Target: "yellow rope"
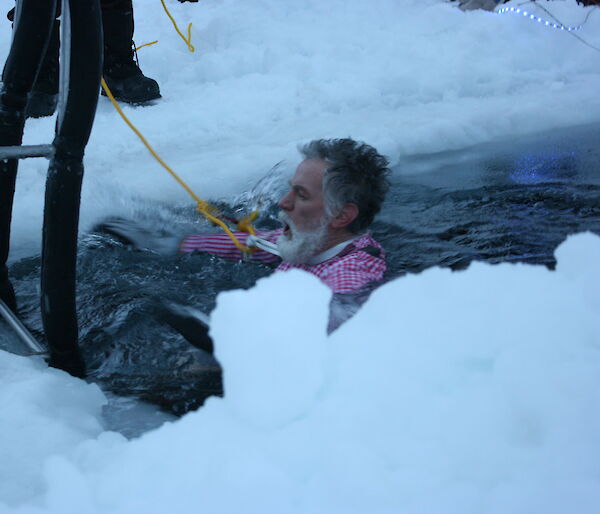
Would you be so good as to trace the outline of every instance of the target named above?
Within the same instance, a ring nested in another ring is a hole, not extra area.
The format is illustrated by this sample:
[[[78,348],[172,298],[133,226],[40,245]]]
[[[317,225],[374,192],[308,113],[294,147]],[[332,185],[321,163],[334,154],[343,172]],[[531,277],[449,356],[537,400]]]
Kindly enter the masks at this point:
[[[259,211],[255,210],[247,216],[243,218],[237,222],[236,228],[240,231],[246,232],[253,235],[256,235],[255,229],[252,225],[253,221],[255,220],[259,213]]]
[[[191,43],[191,31],[192,23],[189,23],[187,29],[187,39],[179,29],[177,24],[175,20],[169,11],[166,5],[164,0],[161,0],[162,5],[167,15],[170,19],[176,31],[186,44],[190,52],[195,52],[195,47]]]
[[[188,193],[196,201],[198,211],[204,215],[209,220],[222,228],[231,239],[234,245],[241,251],[245,253],[251,253],[256,250],[253,248],[249,248],[241,243],[239,241],[234,234],[224,222],[213,215],[217,211],[209,203],[199,198],[191,189],[162,159],[155,151],[138,129],[132,123],[123,112],[113,96],[103,77],[101,83],[102,87],[113,105],[124,121],[134,132],[152,155],[162,166]],[[250,225],[258,213],[254,212],[239,222],[238,227],[252,234],[256,233]]]
[[[156,41],[149,42],[141,45],[137,47],[135,47],[135,51],[137,51],[145,47],[153,45],[159,42],[157,41],[159,40],[154,40]]]

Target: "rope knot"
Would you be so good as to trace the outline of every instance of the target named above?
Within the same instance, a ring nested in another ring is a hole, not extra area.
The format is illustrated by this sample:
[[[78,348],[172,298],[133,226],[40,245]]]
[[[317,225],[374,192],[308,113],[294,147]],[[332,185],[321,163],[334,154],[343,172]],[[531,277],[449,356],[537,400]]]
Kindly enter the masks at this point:
[[[256,210],[251,213],[238,221],[235,227],[240,231],[255,235],[255,230],[252,224],[259,214]]]

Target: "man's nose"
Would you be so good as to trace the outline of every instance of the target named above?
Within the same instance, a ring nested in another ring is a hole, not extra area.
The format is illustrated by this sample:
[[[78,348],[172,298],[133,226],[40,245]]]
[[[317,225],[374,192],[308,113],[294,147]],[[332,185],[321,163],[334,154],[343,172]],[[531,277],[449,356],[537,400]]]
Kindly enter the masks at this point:
[[[280,200],[278,204],[279,208],[283,210],[289,211],[292,210],[293,206],[293,196],[292,191],[290,191],[284,195]]]

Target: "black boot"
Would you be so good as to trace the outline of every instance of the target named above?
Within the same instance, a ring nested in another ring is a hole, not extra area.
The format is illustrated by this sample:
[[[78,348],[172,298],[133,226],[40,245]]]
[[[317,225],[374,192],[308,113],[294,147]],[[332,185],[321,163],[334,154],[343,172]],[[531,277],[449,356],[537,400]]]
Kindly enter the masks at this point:
[[[29,96],[28,103],[25,112],[26,116],[36,118],[53,115],[56,109],[58,97],[59,83],[59,58],[60,38],[59,31],[60,23],[57,19],[54,24],[46,52],[41,64],[32,90]]]
[[[134,58],[133,41],[132,41],[134,26],[133,9],[115,10],[103,9],[102,13],[104,30],[104,78],[115,99],[134,104],[141,104],[161,97],[159,87],[156,81],[143,75]]]

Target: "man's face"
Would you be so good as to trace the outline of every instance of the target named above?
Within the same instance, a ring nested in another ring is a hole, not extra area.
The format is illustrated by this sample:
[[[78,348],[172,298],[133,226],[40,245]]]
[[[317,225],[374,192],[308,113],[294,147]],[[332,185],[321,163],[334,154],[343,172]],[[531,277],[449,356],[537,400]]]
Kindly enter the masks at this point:
[[[295,227],[299,231],[305,232],[312,231],[321,227],[325,218],[325,210],[323,192],[323,177],[328,164],[320,159],[306,159],[300,163],[290,183],[290,191],[285,194],[279,202],[279,207],[293,223],[293,227],[284,226],[284,234],[293,240]]]
[[[290,191],[283,196],[279,203],[281,209],[280,218],[284,226],[284,232],[277,242],[282,258],[287,261],[295,263],[302,263],[323,250],[328,238],[328,226],[323,194],[323,179],[325,170],[329,165],[321,159],[307,159],[299,165],[290,183]]]

